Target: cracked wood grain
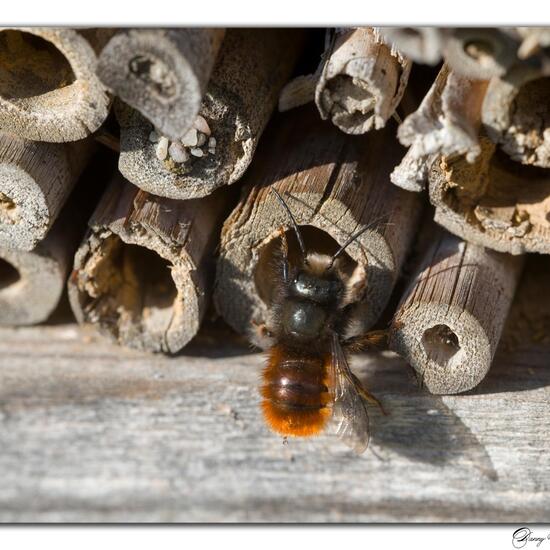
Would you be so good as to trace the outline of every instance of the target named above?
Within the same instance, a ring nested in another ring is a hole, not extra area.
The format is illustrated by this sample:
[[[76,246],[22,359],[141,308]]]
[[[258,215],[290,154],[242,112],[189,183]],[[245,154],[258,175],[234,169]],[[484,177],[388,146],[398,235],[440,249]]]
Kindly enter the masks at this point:
[[[66,144],[57,143],[35,142],[0,132],[0,247],[31,251],[45,237],[57,218],[94,150],[93,140],[88,139]]]
[[[114,169],[113,158],[100,150],[94,155],[46,236],[31,250],[24,250],[6,246],[0,246],[0,325],[30,325],[46,321],[55,309],[61,299],[72,264],[75,251],[85,231],[87,222],[104,188],[105,182]],[[39,143],[38,150],[43,146],[63,147],[66,145]],[[46,167],[52,168],[51,158]],[[53,156],[54,166],[57,158]]]
[[[412,279],[393,318],[390,341],[391,348],[405,358],[418,374],[419,378],[429,391],[436,394],[458,393],[470,390],[481,382],[490,368],[523,267],[523,258],[497,253],[464,241],[431,224],[430,243],[423,255],[418,271]]]
[[[91,323],[97,330],[123,345],[158,352],[175,353],[185,346],[197,332],[207,307],[213,272],[212,257],[228,196],[219,193],[202,200],[176,201],[151,195],[140,190],[116,173],[88,224],[90,228],[75,256],[73,272],[69,280],[69,299],[77,320],[82,323]]]
[[[550,92],[550,61],[543,54],[529,60],[529,62],[517,63],[509,69],[504,77],[493,77],[490,82],[483,102],[482,113],[483,127],[493,142],[499,145],[514,160],[526,165],[550,168],[550,110],[548,99]]]
[[[547,170],[532,166],[525,166],[512,160],[489,139],[482,137],[480,141],[481,153],[473,164],[462,157],[438,158],[432,165],[429,175],[429,194],[431,203],[435,206],[435,220],[451,232],[473,243],[499,251],[517,255],[531,252],[550,253],[550,221],[547,216],[550,193],[550,176]]]
[[[207,331],[176,358],[120,348],[60,317],[53,326],[0,330],[0,469],[8,473],[0,486],[0,522],[530,522],[547,522],[550,518],[550,440],[548,428],[548,393],[550,385],[547,347],[524,346],[513,353],[500,353],[487,377],[474,393],[437,397],[417,388],[403,361],[390,353],[355,356],[351,365],[358,376],[383,403],[390,414],[386,417],[371,409],[371,448],[359,458],[332,436],[324,435],[308,440],[290,440],[286,446],[263,425],[259,407],[258,378],[265,358],[232,344],[226,332]]]
[[[488,82],[470,79],[454,73],[447,65],[443,65],[430,89],[417,110],[408,116],[399,127],[398,132],[399,141],[409,148],[405,156],[392,173],[391,178],[393,183],[409,191],[422,191],[427,184],[430,168],[439,155],[448,156],[465,155],[468,162],[473,162],[481,152],[478,136],[481,125],[481,109]]]

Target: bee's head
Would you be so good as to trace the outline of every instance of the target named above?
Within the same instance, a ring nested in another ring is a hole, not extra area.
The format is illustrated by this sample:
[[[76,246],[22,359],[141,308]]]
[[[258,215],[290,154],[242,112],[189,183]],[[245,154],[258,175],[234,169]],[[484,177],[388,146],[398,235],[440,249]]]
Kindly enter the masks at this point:
[[[338,264],[331,265],[331,257],[325,254],[309,253],[303,265],[292,274],[288,283],[290,295],[299,298],[312,301],[316,303],[328,305],[337,302],[341,296],[344,289],[344,285],[338,270]]]

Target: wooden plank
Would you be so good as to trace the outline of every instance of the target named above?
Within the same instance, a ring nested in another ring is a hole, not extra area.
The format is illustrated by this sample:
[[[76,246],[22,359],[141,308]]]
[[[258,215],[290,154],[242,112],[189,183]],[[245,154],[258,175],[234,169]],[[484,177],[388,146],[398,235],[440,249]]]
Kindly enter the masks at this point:
[[[322,436],[312,440],[290,440],[286,446],[262,424],[257,389],[263,357],[229,342],[227,332],[206,332],[176,358],[120,349],[62,319],[44,327],[0,330],[0,472],[0,521],[7,522],[219,522],[373,522],[400,521],[537,522],[550,520],[550,432],[548,418],[550,371],[547,367],[548,345],[503,352],[477,391],[459,396],[432,396],[418,389],[404,362],[389,352],[355,358],[353,364],[361,380],[380,398],[391,415],[385,417],[371,409],[372,441],[370,449],[358,458],[334,437]]]

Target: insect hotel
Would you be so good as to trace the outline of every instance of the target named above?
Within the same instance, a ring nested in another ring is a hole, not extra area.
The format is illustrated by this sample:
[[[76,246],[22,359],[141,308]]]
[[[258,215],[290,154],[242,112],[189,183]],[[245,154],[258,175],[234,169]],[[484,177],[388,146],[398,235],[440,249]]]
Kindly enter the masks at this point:
[[[550,29],[529,27],[491,28],[79,28],[0,28],[0,470],[0,521],[7,522],[456,522],[544,522],[550,520],[550,289]]]

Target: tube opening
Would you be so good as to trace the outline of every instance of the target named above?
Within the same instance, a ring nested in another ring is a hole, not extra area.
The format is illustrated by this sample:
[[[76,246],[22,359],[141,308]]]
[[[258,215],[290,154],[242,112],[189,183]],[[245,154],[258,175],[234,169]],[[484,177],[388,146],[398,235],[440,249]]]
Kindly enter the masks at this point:
[[[460,350],[459,340],[457,335],[445,324],[438,324],[424,331],[422,338],[422,344],[426,353],[430,359],[440,366],[444,367],[448,365],[451,360]]]
[[[18,282],[21,278],[19,271],[10,263],[0,257],[0,290],[7,288]]]
[[[0,96],[6,99],[14,101],[21,100],[31,100],[48,93],[56,91],[69,86],[75,82],[76,78],[68,60],[54,44],[34,34],[15,30],[2,30],[0,34]]]
[[[360,79],[349,75],[339,74],[327,82],[326,89],[323,91],[324,101],[333,120],[339,127],[345,126],[351,130],[355,128],[361,128],[372,115],[376,105],[376,99],[368,89],[367,84]]]
[[[130,326],[155,333],[165,331],[170,328],[177,291],[171,272],[171,264],[153,251],[141,246],[124,243],[118,236],[112,235],[103,242],[100,250],[91,257],[84,268],[84,276],[79,286],[90,297],[84,311],[89,321],[107,325],[116,334],[128,331]]]

